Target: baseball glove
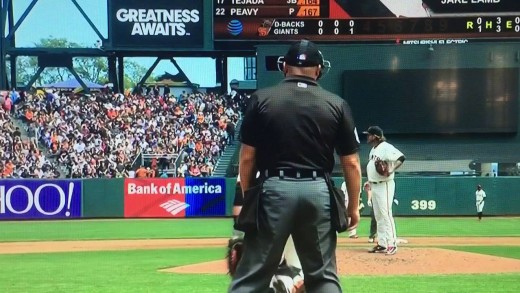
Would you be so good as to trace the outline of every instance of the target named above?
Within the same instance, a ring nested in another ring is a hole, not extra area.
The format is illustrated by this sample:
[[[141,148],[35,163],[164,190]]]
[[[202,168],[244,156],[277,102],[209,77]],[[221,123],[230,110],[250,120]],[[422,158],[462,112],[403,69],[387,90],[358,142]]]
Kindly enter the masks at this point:
[[[228,275],[233,276],[236,271],[239,262],[242,256],[243,250],[243,239],[241,238],[231,238],[228,242],[226,260],[227,260],[228,270]]]
[[[389,176],[390,173],[389,172],[388,164],[386,161],[380,160],[376,160],[375,163],[375,167],[377,172],[381,175],[387,177],[385,176]]]

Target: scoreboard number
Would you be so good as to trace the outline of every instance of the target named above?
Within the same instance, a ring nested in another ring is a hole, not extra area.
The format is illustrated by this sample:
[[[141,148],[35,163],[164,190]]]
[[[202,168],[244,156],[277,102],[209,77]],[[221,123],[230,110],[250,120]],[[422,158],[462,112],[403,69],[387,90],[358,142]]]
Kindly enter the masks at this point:
[[[216,8],[215,11],[215,15],[220,16],[224,16],[225,14],[225,9],[223,8]],[[222,1],[224,0],[220,0],[218,1]]]
[[[411,209],[414,210],[435,210],[436,208],[436,201],[434,200],[412,200],[411,205]]]

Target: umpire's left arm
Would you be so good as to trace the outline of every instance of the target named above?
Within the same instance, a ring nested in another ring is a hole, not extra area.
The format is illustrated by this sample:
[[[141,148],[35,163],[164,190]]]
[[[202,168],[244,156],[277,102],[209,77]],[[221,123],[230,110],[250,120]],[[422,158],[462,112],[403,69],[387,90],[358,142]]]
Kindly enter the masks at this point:
[[[252,146],[242,143],[240,152],[239,167],[240,165],[239,172],[241,180],[240,182],[243,194],[247,190],[252,186],[255,178],[256,170],[256,148]]]

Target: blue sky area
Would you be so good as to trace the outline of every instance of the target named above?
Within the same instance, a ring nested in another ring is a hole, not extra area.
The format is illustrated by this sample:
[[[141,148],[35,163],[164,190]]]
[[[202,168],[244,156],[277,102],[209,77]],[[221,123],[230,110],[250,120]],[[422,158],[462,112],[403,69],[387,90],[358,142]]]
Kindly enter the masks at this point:
[[[46,38],[50,36],[58,38],[65,38],[70,41],[78,43],[86,47],[94,47],[99,37],[82,16],[71,0],[39,0],[16,32],[16,47],[32,47],[42,38]],[[193,83],[197,83],[204,87],[215,87],[215,70],[207,70],[215,68],[215,61],[210,58],[175,58],[182,69]],[[106,38],[108,34],[107,0],[76,0],[90,18],[102,35]],[[242,58],[229,58],[229,80],[234,79],[243,80]],[[13,0],[15,24],[32,1],[31,0]],[[152,74],[159,75],[166,71],[173,74],[178,72],[171,62],[164,60],[159,63]],[[156,58],[128,58],[148,68],[152,65]]]

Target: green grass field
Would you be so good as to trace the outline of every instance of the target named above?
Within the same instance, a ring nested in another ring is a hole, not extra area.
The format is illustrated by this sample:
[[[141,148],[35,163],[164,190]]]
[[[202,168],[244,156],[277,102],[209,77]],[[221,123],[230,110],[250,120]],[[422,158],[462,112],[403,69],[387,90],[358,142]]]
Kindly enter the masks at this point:
[[[225,275],[209,274],[190,275],[163,273],[156,271],[162,268],[222,259],[225,253],[225,248],[194,248],[56,253],[0,254],[0,292],[197,292],[226,292],[230,277]],[[231,219],[178,219],[174,220],[109,220],[0,222],[0,242],[111,239],[217,238],[228,238],[231,232]],[[342,276],[342,284],[346,292],[520,292],[520,273],[510,274],[494,274],[411,276]],[[473,218],[397,218],[398,234],[404,237],[422,236],[449,237],[496,237],[505,236],[520,237],[520,218],[487,218],[480,223]],[[520,247],[516,246],[459,246],[443,248],[520,259]],[[361,237],[366,237],[369,221],[365,217],[359,230]]]

